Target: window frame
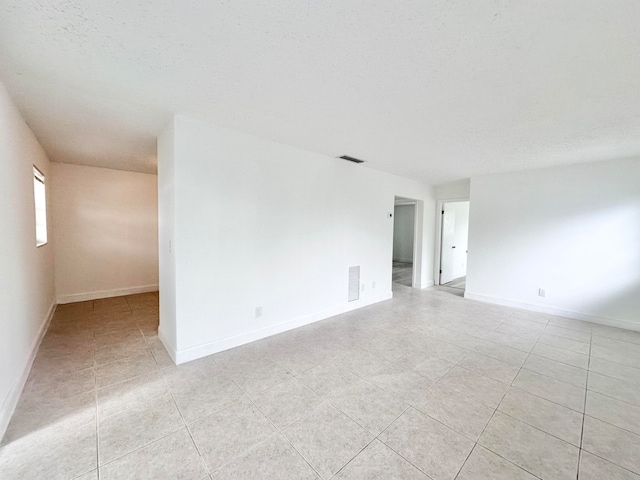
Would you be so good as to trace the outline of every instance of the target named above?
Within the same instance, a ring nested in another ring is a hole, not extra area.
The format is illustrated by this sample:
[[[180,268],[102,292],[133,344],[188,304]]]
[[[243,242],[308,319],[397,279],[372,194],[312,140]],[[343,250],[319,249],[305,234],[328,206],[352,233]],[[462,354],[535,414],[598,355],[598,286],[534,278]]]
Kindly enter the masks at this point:
[[[40,248],[48,243],[47,207],[46,188],[46,178],[42,171],[32,164],[33,170],[34,206],[35,231],[36,243],[36,247]],[[42,193],[38,192],[38,181],[42,186]]]

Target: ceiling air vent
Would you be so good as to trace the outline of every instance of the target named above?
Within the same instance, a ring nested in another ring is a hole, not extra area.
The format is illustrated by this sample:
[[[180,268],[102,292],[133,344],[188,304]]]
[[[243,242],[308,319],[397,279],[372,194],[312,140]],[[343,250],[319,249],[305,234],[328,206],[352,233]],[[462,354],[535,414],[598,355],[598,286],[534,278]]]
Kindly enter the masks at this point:
[[[345,155],[338,157],[338,158],[342,159],[356,163],[361,164],[359,163],[364,163],[364,160],[359,159],[346,155]]]

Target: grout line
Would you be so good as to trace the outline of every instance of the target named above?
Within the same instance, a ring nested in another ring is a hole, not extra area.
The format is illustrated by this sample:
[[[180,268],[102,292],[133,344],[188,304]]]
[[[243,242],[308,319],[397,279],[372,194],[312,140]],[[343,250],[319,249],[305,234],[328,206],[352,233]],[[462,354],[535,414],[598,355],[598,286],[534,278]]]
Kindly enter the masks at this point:
[[[584,405],[583,408],[584,412],[582,420],[580,440],[580,447],[578,457],[578,464],[577,471],[576,480],[579,479],[580,473],[580,468],[582,452],[583,448],[584,436],[584,427],[586,415],[586,405],[587,401],[589,380],[590,370],[591,355],[592,339],[589,345],[589,359],[587,371],[587,377],[585,391]]]

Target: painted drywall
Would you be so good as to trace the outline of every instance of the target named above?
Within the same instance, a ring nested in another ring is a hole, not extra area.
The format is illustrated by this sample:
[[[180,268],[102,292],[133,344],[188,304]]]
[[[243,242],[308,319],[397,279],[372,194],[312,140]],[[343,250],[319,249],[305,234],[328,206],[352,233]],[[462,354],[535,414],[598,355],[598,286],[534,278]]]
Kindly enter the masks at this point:
[[[160,320],[159,329],[159,336],[175,357],[176,335],[176,274],[174,248],[175,242],[175,179],[174,170],[175,148],[175,138],[174,121],[172,120],[158,139],[157,149],[159,158],[158,167],[158,234],[159,256],[159,289],[162,293],[159,297]]]
[[[472,178],[467,285],[466,297],[511,305],[640,330],[640,159],[635,158]],[[546,297],[538,296],[538,288],[546,289]]]
[[[394,210],[393,250],[393,260],[396,261],[412,263],[413,259],[414,229],[415,205],[395,205]]]
[[[466,275],[468,240],[469,212],[469,201],[463,201],[461,202],[446,202],[442,207],[445,213],[443,214],[442,247],[441,267],[443,272],[440,281],[446,283]]]
[[[434,192],[437,200],[468,199],[470,194],[470,179],[465,179],[467,180],[445,184],[434,187]]]
[[[167,194],[167,203],[160,201],[160,224],[173,221],[173,227],[161,232],[160,267],[175,261],[176,340],[174,345],[161,328],[161,338],[178,363],[221,350],[391,297],[391,263],[393,244],[394,195],[418,199],[418,281],[426,287],[432,268],[434,199],[430,188],[415,181],[391,175],[341,160],[316,154],[178,115],[159,139],[159,183],[161,191],[171,192],[170,179],[165,176],[173,174],[173,192]],[[347,303],[348,268],[355,265],[361,266],[361,291],[359,301]],[[165,290],[165,271],[161,271],[160,298],[171,293],[171,285]],[[167,239],[172,233],[174,238],[171,254]],[[262,316],[256,318],[256,307],[262,308]],[[174,135],[173,151],[169,138]]]
[[[58,303],[63,303],[158,290],[157,204],[158,200],[156,175],[51,162],[55,257],[55,280]]]
[[[51,202],[50,163],[46,154],[14,105],[4,86],[0,84],[0,316],[0,437],[2,437],[17,402],[41,337],[55,305],[53,263],[53,248],[51,236],[51,208],[47,209],[49,243],[36,248],[33,178],[33,164],[44,174],[49,208]]]

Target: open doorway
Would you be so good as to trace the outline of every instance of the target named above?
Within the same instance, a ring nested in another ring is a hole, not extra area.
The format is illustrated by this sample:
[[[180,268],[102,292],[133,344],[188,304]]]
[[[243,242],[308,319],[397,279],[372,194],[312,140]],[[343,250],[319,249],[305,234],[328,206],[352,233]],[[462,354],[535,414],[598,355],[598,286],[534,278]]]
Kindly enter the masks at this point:
[[[464,290],[466,286],[467,258],[468,250],[469,208],[469,200],[462,201],[442,201],[440,211],[440,239],[439,272],[438,285]]]
[[[417,201],[406,198],[400,197],[395,197],[394,207],[393,250],[392,282],[398,284],[410,287],[414,287],[414,274],[416,219],[416,213]]]

